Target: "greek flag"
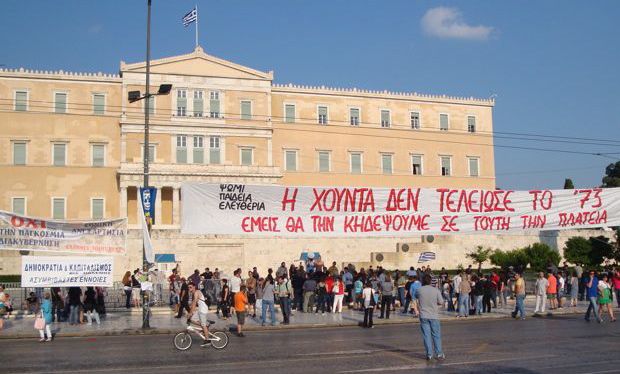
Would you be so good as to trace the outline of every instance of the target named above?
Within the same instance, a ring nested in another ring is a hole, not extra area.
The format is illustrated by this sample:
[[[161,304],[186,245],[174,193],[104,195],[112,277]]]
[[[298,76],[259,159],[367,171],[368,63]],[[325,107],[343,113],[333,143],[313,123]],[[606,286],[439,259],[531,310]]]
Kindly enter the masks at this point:
[[[182,22],[183,20],[183,25],[186,27],[197,20],[197,10],[198,9],[194,8],[183,17]]]
[[[418,262],[419,263],[427,262],[428,261],[435,260],[436,258],[436,256],[434,252],[422,252],[419,257]]]

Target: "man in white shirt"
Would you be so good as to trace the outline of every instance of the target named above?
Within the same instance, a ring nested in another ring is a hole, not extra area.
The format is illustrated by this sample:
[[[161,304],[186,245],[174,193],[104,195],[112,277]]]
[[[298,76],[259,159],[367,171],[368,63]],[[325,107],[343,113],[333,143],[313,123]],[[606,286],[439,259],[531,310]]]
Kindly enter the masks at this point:
[[[455,294],[456,300],[456,311],[458,314],[459,310],[459,301],[458,303],[459,297],[459,293],[460,287],[462,280],[461,272],[459,273],[453,277],[453,289]]]
[[[547,295],[546,296],[546,292],[548,285],[548,280],[544,277],[544,273],[540,272],[536,281],[535,287],[535,291],[536,301],[534,314],[543,313],[545,312]]]

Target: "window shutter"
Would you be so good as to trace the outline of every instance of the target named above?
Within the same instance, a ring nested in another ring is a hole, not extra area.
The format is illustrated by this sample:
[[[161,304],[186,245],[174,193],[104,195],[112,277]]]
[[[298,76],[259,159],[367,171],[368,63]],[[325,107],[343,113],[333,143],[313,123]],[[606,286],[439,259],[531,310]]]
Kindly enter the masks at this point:
[[[186,137],[184,136],[177,136],[177,138],[176,159],[177,163],[187,163],[187,148]]]
[[[92,165],[98,167],[103,167],[104,165],[104,152],[105,146],[103,145],[93,145],[92,148],[92,154],[93,156]]]
[[[382,110],[381,113],[381,123],[382,127],[389,127],[390,125],[390,112],[387,110]]]
[[[285,122],[290,123],[294,123],[295,121],[295,105],[288,104],[286,105],[285,106]]]
[[[65,166],[66,164],[65,154],[66,146],[65,144],[54,144],[53,147],[53,165],[56,166]]]
[[[103,219],[104,217],[104,200],[102,199],[92,199],[92,219]]]
[[[296,159],[296,152],[294,151],[286,151],[286,170],[289,171],[295,171],[297,170]]]
[[[53,219],[65,219],[64,202],[66,201],[62,198],[54,198],[53,201]]]
[[[251,120],[252,115],[251,110],[251,102],[249,101],[241,101],[241,119],[244,120]]]
[[[382,163],[383,173],[386,174],[392,174],[392,155],[382,155]]]
[[[448,130],[449,126],[448,115],[446,114],[440,114],[440,130]]]
[[[64,93],[55,93],[55,112],[58,113],[66,113],[67,97],[68,96]]]
[[[202,98],[195,98],[193,102],[193,106],[194,116],[197,117],[203,117],[204,103]]]
[[[422,173],[422,158],[423,157],[414,155],[413,157],[412,155],[412,173],[415,175],[421,175]]]
[[[14,165],[26,165],[26,143],[13,143],[13,149],[14,153],[13,157]]]
[[[241,149],[241,164],[244,165],[252,165],[252,154],[253,150],[251,149]]]
[[[15,95],[15,110],[18,111],[26,111],[27,109],[27,92],[23,91],[17,91]]]
[[[319,171],[322,172],[329,172],[329,160],[330,155],[329,152],[326,152],[322,151],[324,152],[319,152]]]
[[[219,95],[214,97],[219,97],[217,98],[211,98],[210,101],[210,109],[211,117],[219,117],[220,113],[220,104]]]
[[[476,132],[476,118],[473,116],[468,116],[468,132],[472,133],[475,132]]]
[[[94,95],[93,96],[93,110],[94,114],[99,115],[103,115],[105,110],[105,96],[102,94],[96,94]]]
[[[25,198],[14,198],[13,201],[12,212],[18,214],[25,215]]]
[[[361,172],[361,155],[359,154],[351,154],[351,172],[355,174],[360,174]]]
[[[479,163],[477,158],[470,158],[469,161],[470,176],[476,177],[479,176]]]

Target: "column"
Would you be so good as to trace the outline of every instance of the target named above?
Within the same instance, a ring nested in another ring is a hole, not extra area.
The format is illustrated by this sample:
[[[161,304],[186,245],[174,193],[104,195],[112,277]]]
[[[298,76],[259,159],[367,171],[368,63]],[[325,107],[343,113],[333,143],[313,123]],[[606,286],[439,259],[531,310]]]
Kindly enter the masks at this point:
[[[173,187],[173,217],[172,224],[176,226],[180,226],[180,189],[176,187]]]
[[[119,216],[122,217],[127,217],[128,215],[127,191],[127,187],[121,187],[120,190],[120,195],[121,193],[120,200],[120,207]]]
[[[161,188],[157,188],[156,196],[155,209],[155,220],[154,224],[157,225],[161,225],[162,223],[162,188],[160,187]]]
[[[136,215],[137,219],[136,223],[141,227],[142,223],[142,220],[140,204],[142,204],[142,202],[140,194],[140,186],[137,186],[136,189],[137,200],[136,207],[137,211]]]
[[[273,166],[273,156],[272,143],[272,139],[270,136],[267,140],[267,166]]]

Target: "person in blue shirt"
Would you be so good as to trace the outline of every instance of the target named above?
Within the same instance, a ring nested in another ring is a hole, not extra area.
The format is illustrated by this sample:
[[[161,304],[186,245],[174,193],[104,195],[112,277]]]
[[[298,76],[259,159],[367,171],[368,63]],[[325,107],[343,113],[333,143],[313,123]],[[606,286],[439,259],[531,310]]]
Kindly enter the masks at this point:
[[[588,281],[585,285],[585,290],[586,296],[589,302],[589,305],[584,318],[588,323],[590,320],[590,314],[592,310],[596,318],[599,323],[603,323],[598,312],[597,298],[598,296],[598,278],[597,278],[594,270],[590,270],[589,275]]]
[[[409,291],[411,296],[411,301],[412,307],[414,311],[414,317],[420,316],[419,315],[419,309],[417,303],[416,291],[422,286],[421,282],[419,281],[417,276],[414,276],[414,281],[410,286],[410,287]]]

